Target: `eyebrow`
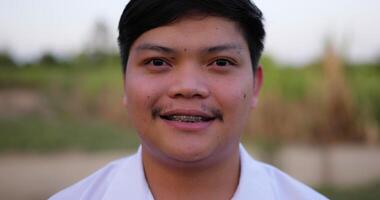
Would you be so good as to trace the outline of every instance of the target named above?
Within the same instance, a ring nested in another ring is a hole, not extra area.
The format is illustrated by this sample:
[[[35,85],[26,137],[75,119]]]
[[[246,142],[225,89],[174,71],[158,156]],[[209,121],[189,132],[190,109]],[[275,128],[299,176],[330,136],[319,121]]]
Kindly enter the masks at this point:
[[[215,53],[223,51],[236,50],[242,50],[242,47],[240,45],[234,44],[221,44],[223,45],[219,45],[206,48],[203,50],[201,51],[206,51],[208,53]]]
[[[166,53],[171,53],[171,54],[176,52],[175,50],[171,48],[158,45],[154,44],[145,43],[140,45],[135,49],[140,50],[149,50],[161,52]]]
[[[201,52],[204,53],[216,53],[224,51],[236,50],[240,50],[243,49],[240,45],[236,44],[221,44],[223,45],[219,45],[208,47],[201,49]],[[148,50],[160,52],[164,53],[168,53],[173,54],[177,52],[178,52],[178,50],[171,48],[154,44],[149,43],[145,43],[140,45],[136,48],[138,51],[143,50]]]

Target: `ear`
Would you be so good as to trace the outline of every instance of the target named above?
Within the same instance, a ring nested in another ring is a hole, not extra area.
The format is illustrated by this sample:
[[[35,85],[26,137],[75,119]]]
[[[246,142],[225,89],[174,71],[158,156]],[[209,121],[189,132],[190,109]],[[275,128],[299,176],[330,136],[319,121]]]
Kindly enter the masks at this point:
[[[127,94],[124,94],[123,99],[123,104],[126,108],[128,105],[128,99],[126,95]]]
[[[124,75],[123,78],[123,87],[124,91],[123,100],[123,104],[126,108],[128,105],[127,90],[126,83],[126,75]]]
[[[253,92],[253,96],[251,104],[252,108],[255,108],[257,106],[259,94],[262,86],[263,80],[263,74],[262,65],[258,65],[258,66],[254,74],[254,79]]]

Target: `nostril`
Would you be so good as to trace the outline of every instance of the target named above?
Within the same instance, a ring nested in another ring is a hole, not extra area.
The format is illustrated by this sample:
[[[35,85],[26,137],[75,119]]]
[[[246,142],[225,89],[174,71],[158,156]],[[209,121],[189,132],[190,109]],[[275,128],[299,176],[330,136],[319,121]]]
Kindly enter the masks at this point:
[[[194,87],[184,86],[178,85],[180,86],[173,86],[169,91],[169,96],[173,98],[207,98],[209,94],[207,87],[201,86]]]
[[[192,67],[187,67],[185,66],[175,74],[171,77],[171,84],[169,88],[169,96],[172,98],[204,98],[208,97],[209,93],[207,78],[201,74],[197,71],[195,70],[198,68],[191,66]]]
[[[181,97],[188,98],[201,98],[204,96],[200,94],[195,92],[196,93],[191,94],[193,93],[179,93],[174,96],[177,98]]]

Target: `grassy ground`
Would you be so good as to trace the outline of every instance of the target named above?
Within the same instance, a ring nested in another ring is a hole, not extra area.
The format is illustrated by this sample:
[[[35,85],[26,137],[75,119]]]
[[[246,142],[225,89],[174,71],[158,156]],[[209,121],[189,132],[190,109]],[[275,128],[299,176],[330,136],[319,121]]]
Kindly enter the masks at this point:
[[[8,115],[0,110],[0,126],[1,132],[0,151],[9,150],[28,150],[49,151],[49,149],[72,148],[97,149],[120,148],[120,141],[126,140],[128,143],[135,144],[136,138],[124,133],[131,131],[123,129],[115,128],[114,124],[101,123],[102,120],[93,119],[92,116],[101,117],[107,115],[108,118],[123,121],[125,111],[120,108],[123,90],[121,70],[118,61],[114,60],[100,65],[93,65],[86,63],[74,62],[70,64],[51,66],[42,64],[21,68],[0,68],[0,90],[25,89],[37,92],[47,101],[41,104],[55,117],[26,116],[22,115],[17,118],[8,118],[1,115]],[[262,122],[262,129],[255,129],[251,132],[259,133],[263,136],[268,135],[269,129],[278,137],[279,132],[289,132],[290,140],[301,138],[324,129],[319,127],[322,123],[315,125],[320,119],[314,119],[313,116],[325,116],[322,106],[318,104],[322,100],[320,92],[323,84],[323,74],[320,64],[314,64],[304,68],[287,68],[276,63],[268,57],[263,57],[261,62],[264,66],[265,80],[258,111],[268,101],[270,105],[260,113],[267,116],[272,122],[270,127]],[[376,131],[380,124],[380,69],[379,64],[364,66],[350,66],[345,68],[345,76],[355,105],[354,114],[361,123]],[[288,124],[295,128],[284,129],[284,120],[289,119]],[[97,138],[103,138],[101,142],[90,140],[92,134]],[[265,118],[259,114],[253,121],[258,121]],[[88,116],[79,120],[71,116]],[[113,141],[104,136],[112,136],[116,141]],[[297,135],[296,130],[301,131],[303,135]],[[297,112],[290,111],[286,108],[296,109]],[[290,114],[299,113],[299,118]],[[273,98],[271,103],[267,98]],[[301,115],[307,111],[307,115]],[[255,124],[254,128],[259,126]]]
[[[1,133],[0,148],[0,152],[44,152],[67,151],[79,150],[84,151],[124,150],[135,149],[138,145],[138,139],[133,130],[129,130],[125,128],[119,128],[113,124],[98,120],[77,120],[60,118],[62,119],[46,119],[35,117],[25,117],[20,119],[4,119],[0,120]]]
[[[112,106],[121,102],[122,88],[122,79],[120,66],[117,60],[100,65],[93,65],[89,63],[73,63],[60,66],[51,66],[44,64],[20,68],[0,68],[0,92],[3,90],[24,89],[35,91],[48,100],[44,106],[48,111],[48,116],[40,115],[22,114],[18,116],[8,117],[6,113],[0,111],[0,153],[15,152],[32,152],[85,151],[123,150],[136,149],[139,140],[134,131],[125,127],[120,127],[120,121],[115,122],[111,119],[124,120],[124,110],[120,111],[120,106]],[[307,109],[302,106],[314,106],[318,110],[322,108],[314,104],[309,105],[305,99],[310,98],[318,102],[319,93],[324,76],[320,64],[316,63],[304,68],[287,68],[276,63],[268,57],[264,57],[261,62],[264,66],[265,79],[263,91],[260,97],[264,97],[268,94],[275,94],[277,104],[268,106],[277,110],[283,109],[284,105],[294,106],[300,113],[314,109]],[[380,64],[363,66],[345,66],[345,75],[356,109],[355,115],[365,116],[360,122],[380,124],[380,75]],[[329,186],[317,189],[331,199],[342,200],[374,200],[380,199],[380,181],[362,187],[347,189],[337,189]],[[269,152],[273,151],[278,145],[278,136],[279,130],[284,132],[284,120],[288,118],[289,114],[285,109],[284,118],[278,119],[279,129],[274,129],[276,141],[272,140],[268,143],[259,141],[258,146]],[[293,134],[291,140],[301,138],[300,135]],[[273,116],[269,115],[271,125],[275,124]],[[262,135],[268,135],[268,129],[263,129]],[[314,131],[309,129],[302,132],[307,133]],[[307,117],[313,116],[312,113],[307,113]],[[308,120],[315,123],[315,118]],[[107,115],[106,119],[100,117]],[[262,113],[268,113],[268,109]],[[306,124],[302,120],[300,124]]]
[[[319,188],[318,191],[325,195],[329,198],[333,200],[376,200],[380,199],[380,179],[379,181],[362,186],[354,188],[340,189],[329,187]]]

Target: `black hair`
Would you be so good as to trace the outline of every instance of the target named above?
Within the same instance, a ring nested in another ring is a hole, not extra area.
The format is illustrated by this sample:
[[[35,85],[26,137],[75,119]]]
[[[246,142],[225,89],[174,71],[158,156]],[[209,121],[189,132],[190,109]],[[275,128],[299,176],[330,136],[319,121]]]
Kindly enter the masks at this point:
[[[264,47],[263,43],[265,35],[262,12],[249,0],[130,0],[123,12],[119,22],[119,35],[118,40],[123,70],[125,74],[130,49],[134,41],[145,32],[158,27],[166,25],[180,18],[195,12],[207,16],[217,16],[224,17],[238,23],[242,29],[243,35],[247,42],[249,48],[253,71],[256,70],[260,57]]]

